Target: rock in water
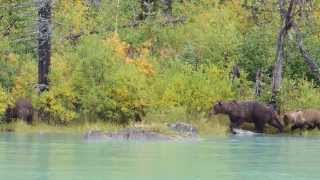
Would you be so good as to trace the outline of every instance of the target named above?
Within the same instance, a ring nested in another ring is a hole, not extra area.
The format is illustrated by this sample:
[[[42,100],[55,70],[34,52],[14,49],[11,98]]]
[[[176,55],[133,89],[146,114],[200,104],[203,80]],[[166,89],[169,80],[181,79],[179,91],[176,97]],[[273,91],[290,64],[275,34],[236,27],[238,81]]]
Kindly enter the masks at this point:
[[[169,129],[178,133],[181,135],[191,137],[196,137],[198,134],[198,130],[196,128],[189,124],[181,122],[176,123],[168,124]]]
[[[234,128],[233,131],[234,134],[239,135],[250,135],[248,136],[253,135],[257,135],[261,133],[256,133],[251,131],[240,129]]]
[[[143,141],[169,141],[174,139],[172,137],[161,134],[147,130],[136,128],[129,128],[113,133],[105,133],[97,131],[93,131],[86,134],[85,134],[84,138],[87,140],[95,141],[104,140],[124,140]]]
[[[106,134],[104,132],[100,131],[93,131],[91,130],[84,135],[84,139],[89,140],[100,140],[106,138]]]

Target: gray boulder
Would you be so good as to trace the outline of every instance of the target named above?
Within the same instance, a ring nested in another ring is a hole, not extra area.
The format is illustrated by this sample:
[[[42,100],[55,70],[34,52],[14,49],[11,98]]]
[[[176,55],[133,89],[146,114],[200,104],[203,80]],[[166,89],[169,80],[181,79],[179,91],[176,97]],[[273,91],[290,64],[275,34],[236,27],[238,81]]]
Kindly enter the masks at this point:
[[[89,132],[83,137],[87,140],[116,140],[116,141],[120,140],[124,140],[143,141],[168,141],[173,140],[173,138],[169,136],[154,132],[147,130],[136,128],[129,128],[113,133],[104,133],[99,131],[95,131]]]
[[[181,122],[177,122],[177,123],[168,124],[169,129],[178,133],[183,136],[196,137],[198,134],[198,130],[190,124],[185,123]]]

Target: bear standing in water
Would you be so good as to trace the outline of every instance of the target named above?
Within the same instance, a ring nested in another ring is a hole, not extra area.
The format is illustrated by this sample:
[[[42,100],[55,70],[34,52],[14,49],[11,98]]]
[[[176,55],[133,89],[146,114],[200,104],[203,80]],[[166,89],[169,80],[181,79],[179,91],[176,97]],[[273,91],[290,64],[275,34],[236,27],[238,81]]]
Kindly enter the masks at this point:
[[[264,131],[265,124],[267,123],[272,126],[276,128],[281,132],[283,131],[283,126],[280,122],[277,113],[272,108],[255,101],[248,101],[242,102],[233,101],[229,102],[219,102],[213,106],[212,110],[211,110],[210,114],[224,114],[228,115],[231,122],[230,128],[233,133],[233,128],[237,128],[241,126],[244,122],[254,123],[257,132],[259,133],[263,133]]]
[[[289,112],[285,113],[283,117],[284,122],[287,127],[290,124],[292,124],[291,131],[295,131],[293,130],[298,129],[302,130],[306,128],[309,130],[311,130],[317,127],[319,130],[320,128],[320,112],[319,110],[311,109],[306,109],[308,110]]]
[[[6,118],[6,122],[8,122],[8,123],[12,121],[12,119],[19,119],[23,120],[29,124],[32,124],[33,118],[33,107],[30,101],[26,99],[18,99],[16,102],[14,107],[10,107],[10,105],[6,110],[5,116]]]

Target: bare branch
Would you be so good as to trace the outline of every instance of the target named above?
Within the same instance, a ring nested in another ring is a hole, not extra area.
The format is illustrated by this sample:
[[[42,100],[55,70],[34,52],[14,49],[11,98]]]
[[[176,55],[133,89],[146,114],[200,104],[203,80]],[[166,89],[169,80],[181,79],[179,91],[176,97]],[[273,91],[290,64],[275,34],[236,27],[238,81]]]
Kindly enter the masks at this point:
[[[299,50],[304,59],[304,60],[308,67],[311,72],[317,80],[319,83],[320,81],[320,72],[319,67],[316,62],[317,62],[308,52],[305,48],[304,45],[302,35],[296,23],[292,23],[292,27],[295,32],[296,36],[296,43]]]

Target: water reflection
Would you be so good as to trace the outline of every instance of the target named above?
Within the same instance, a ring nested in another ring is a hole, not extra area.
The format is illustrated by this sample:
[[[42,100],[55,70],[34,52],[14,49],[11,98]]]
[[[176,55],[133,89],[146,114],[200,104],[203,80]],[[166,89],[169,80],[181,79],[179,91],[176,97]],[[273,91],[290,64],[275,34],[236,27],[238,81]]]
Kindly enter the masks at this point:
[[[199,142],[157,142],[153,143],[143,142],[109,142],[89,143],[76,136],[49,135],[25,136],[10,134],[1,134],[0,139],[0,173],[1,179],[20,180],[96,180],[104,179],[122,180],[181,180],[204,180],[208,179],[233,180],[279,179],[284,180],[289,179],[306,180],[320,178],[319,170],[320,140],[315,138],[261,136],[257,137],[239,137],[233,136],[222,138],[212,138]]]

